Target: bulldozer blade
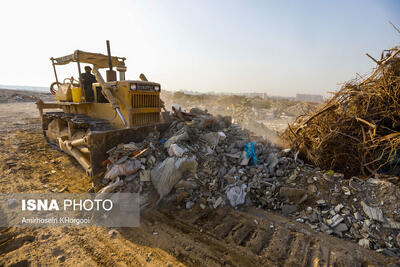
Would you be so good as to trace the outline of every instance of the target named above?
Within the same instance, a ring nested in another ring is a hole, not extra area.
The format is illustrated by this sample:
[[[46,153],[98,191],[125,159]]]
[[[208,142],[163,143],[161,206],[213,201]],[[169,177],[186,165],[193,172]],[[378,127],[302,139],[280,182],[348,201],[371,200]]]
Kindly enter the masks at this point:
[[[164,123],[154,126],[145,126],[141,127],[124,129],[104,131],[93,131],[88,134],[88,144],[90,155],[90,171],[86,171],[88,176],[94,177],[103,172],[106,168],[101,163],[108,158],[107,151],[121,143],[137,142],[141,142],[152,132],[158,132],[162,133],[167,130],[171,123]]]

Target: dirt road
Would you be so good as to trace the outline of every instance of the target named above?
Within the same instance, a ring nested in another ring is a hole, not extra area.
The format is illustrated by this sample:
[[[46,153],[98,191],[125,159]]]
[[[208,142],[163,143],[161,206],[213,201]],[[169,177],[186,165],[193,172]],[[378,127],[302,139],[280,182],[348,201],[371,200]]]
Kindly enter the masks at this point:
[[[216,266],[224,265],[253,266],[393,266],[398,260],[360,247],[356,244],[323,234],[313,232],[311,228],[276,215],[255,209],[239,211],[228,208],[197,210],[180,210],[163,203],[158,208],[150,207],[142,211],[140,228],[119,228],[116,235],[112,235],[109,228],[91,227],[26,228],[16,227],[0,229],[0,266],[29,266],[63,265],[68,266]],[[21,192],[51,192],[64,190],[68,192],[85,192],[90,189],[91,183],[79,165],[70,157],[48,146],[41,135],[40,122],[33,103],[0,104],[0,193]]]

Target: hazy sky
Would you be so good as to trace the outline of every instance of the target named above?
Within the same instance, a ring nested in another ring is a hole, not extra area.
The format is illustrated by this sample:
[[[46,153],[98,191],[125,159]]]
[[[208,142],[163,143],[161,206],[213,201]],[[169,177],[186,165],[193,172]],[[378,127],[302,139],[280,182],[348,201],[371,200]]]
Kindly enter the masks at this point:
[[[110,39],[112,54],[127,57],[127,79],[136,79],[141,72],[145,73],[149,80],[159,82],[164,89],[175,90],[215,91],[226,92],[252,91],[289,96],[298,93],[324,93],[337,89],[339,84],[355,77],[357,72],[361,74],[369,72],[376,65],[364,55],[367,52],[379,59],[381,50],[399,44],[400,36],[387,21],[392,22],[400,27],[400,1],[299,1],[221,1],[176,1],[98,1],[40,1],[30,1],[6,0],[1,2],[0,15],[1,32],[0,47],[0,84],[47,86],[55,80],[49,58],[70,54],[76,49],[87,51],[106,53],[105,39]],[[72,68],[59,67],[60,76],[67,77],[71,75],[78,76],[75,64]]]

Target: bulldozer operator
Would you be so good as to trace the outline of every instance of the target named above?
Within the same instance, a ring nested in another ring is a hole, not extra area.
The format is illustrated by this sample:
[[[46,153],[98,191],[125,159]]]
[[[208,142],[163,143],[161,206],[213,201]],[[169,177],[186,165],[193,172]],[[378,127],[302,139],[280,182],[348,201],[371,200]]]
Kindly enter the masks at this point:
[[[94,100],[94,96],[92,88],[92,84],[97,82],[97,81],[94,75],[91,73],[92,69],[90,66],[85,66],[85,73],[83,73],[81,74],[82,84],[84,88],[86,101],[91,102]]]

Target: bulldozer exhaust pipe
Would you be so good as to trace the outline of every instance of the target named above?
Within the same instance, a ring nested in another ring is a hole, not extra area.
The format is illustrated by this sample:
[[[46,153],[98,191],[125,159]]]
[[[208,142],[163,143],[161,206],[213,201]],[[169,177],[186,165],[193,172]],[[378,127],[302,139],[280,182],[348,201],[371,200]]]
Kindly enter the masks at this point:
[[[112,59],[111,54],[110,43],[108,39],[106,42],[107,47],[108,61],[109,66],[109,70],[106,71],[106,76],[107,82],[114,81],[116,81],[117,80],[116,73],[113,69],[112,63]]]

